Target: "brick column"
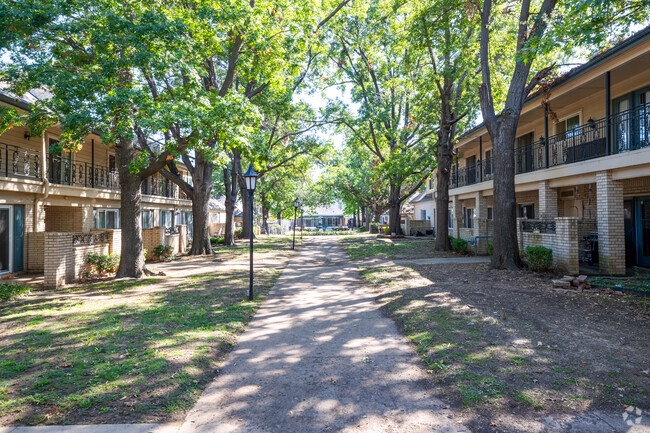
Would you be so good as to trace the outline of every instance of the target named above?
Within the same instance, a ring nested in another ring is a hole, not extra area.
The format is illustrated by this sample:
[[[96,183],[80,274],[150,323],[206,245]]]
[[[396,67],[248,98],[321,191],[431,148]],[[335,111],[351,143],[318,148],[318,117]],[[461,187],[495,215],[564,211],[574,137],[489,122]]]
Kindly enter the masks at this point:
[[[611,171],[597,172],[596,178],[597,190],[597,213],[599,261],[600,272],[606,274],[625,274],[625,249],[624,226],[624,210],[623,187],[620,182],[613,181]]]
[[[549,182],[545,180],[546,181],[540,181],[538,185],[539,199],[539,219],[553,219],[558,217],[558,202],[557,189],[549,187]]]
[[[475,197],[475,206],[473,220],[473,227],[474,225],[473,234],[475,236],[488,236],[487,203],[487,197],[482,196],[481,192],[476,192]],[[488,239],[480,239],[478,240],[477,251],[479,255],[487,255],[487,247]]]
[[[93,207],[89,205],[83,205],[82,208],[82,228],[81,232],[88,233],[93,229],[94,223],[94,218]]]
[[[452,210],[453,216],[452,214],[453,222],[453,236],[456,238],[460,238],[460,229],[462,225],[462,202],[456,196],[452,196]]]
[[[563,271],[574,275],[579,273],[579,253],[578,222],[579,218],[573,217],[563,217],[561,218],[556,218],[556,228],[555,239],[552,244],[546,246],[553,250],[554,258],[556,262],[556,266]]]

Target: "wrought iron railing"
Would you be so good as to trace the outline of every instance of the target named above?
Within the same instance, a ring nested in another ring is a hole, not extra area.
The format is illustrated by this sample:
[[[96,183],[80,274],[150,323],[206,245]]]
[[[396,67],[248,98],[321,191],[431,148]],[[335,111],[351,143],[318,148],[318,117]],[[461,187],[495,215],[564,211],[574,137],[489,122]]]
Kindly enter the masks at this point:
[[[82,245],[90,245],[100,243],[104,243],[109,242],[109,232],[97,232],[96,233],[78,234],[73,234],[72,238],[72,242],[73,246]]]
[[[48,164],[47,177],[49,182],[53,184],[76,186],[107,189],[119,190],[119,179],[118,174],[114,169],[89,162],[72,161],[69,157],[59,155],[57,156],[50,155],[48,158]]]
[[[37,180],[42,180],[42,166],[39,152],[35,150],[3,143],[0,143],[0,175],[7,177],[14,177],[29,178]]]
[[[535,232],[548,234],[552,234],[556,232],[556,222],[553,220],[522,220],[522,232]]]
[[[142,195],[151,195],[170,198],[189,200],[188,196],[174,183],[164,178],[154,177],[149,177],[143,181],[141,188]]]
[[[590,119],[583,125],[562,133],[550,136],[547,141],[543,138],[530,144],[516,147],[515,152],[515,166],[516,174],[527,173],[551,167],[584,161],[605,156],[609,154],[626,152],[650,147],[650,102],[610,116],[610,136],[611,142],[610,153],[607,148],[607,133],[608,123],[606,118],[595,120]],[[473,165],[467,166],[457,169],[453,166],[451,176],[451,187],[455,188],[475,184],[492,178],[492,158],[486,158]]]

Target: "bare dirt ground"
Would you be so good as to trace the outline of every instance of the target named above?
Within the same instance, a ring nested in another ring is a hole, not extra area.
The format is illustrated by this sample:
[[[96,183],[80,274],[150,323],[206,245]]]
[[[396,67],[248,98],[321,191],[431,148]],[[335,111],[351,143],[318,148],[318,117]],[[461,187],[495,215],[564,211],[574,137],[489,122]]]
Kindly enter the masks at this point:
[[[490,270],[486,264],[447,264],[422,266],[367,267],[363,271],[366,282],[373,287],[384,310],[414,344],[430,372],[436,389],[451,406],[461,411],[463,423],[476,432],[519,432],[546,431],[556,421],[542,422],[541,420],[564,420],[583,414],[600,412],[620,415],[630,406],[650,409],[650,301],[646,298],[608,294],[604,291],[589,293],[566,293],[552,290],[549,277],[524,270],[515,272]]]

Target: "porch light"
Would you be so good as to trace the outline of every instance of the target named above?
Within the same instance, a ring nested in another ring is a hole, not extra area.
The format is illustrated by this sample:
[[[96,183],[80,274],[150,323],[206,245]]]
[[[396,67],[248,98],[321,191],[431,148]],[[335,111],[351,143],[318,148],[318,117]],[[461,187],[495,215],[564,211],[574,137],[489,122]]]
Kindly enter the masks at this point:
[[[251,193],[255,192],[256,187],[256,183],[258,175],[254,169],[252,164],[250,164],[248,170],[244,175],[247,190]]]

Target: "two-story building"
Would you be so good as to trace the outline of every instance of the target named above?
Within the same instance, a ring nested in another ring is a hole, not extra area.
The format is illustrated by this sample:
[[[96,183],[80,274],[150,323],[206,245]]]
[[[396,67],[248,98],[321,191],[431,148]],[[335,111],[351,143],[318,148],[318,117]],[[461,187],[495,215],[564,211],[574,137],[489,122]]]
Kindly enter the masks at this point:
[[[119,252],[120,206],[119,182],[114,152],[110,145],[105,145],[97,135],[89,135],[78,152],[52,152],[62,132],[57,126],[46,129],[42,136],[32,136],[27,127],[14,127],[0,135],[0,274],[25,271],[45,273],[46,286],[58,285],[79,276],[83,266],[82,247],[87,249],[96,244],[98,252]],[[178,187],[157,174],[142,184],[142,229],[156,231],[154,235],[145,235],[145,248],[151,249],[159,243],[174,242],[178,250],[183,250],[191,229],[191,202]],[[0,103],[26,111],[37,98],[32,92],[19,98],[0,91]],[[179,225],[183,227],[184,235],[177,233]]]
[[[524,105],[517,130],[515,148],[515,187],[519,220],[518,235],[521,250],[530,245],[542,245],[552,248],[556,263],[567,271],[578,272],[579,265],[590,264],[606,274],[624,274],[627,266],[650,266],[650,26],[560,77],[547,91],[531,95]],[[452,169],[450,190],[451,230],[454,236],[466,238],[492,235],[493,175],[493,148],[486,127],[482,123],[462,136],[457,145],[457,161]],[[485,251],[486,242],[479,242],[480,250]]]

